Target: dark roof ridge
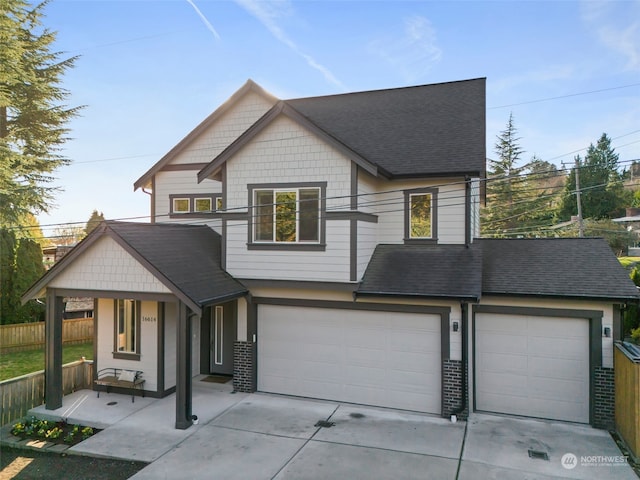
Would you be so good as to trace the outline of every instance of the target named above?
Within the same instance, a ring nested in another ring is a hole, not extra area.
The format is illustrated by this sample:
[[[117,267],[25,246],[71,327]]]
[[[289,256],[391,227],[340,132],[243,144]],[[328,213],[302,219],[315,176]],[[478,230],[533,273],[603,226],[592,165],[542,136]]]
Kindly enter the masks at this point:
[[[487,77],[476,77],[473,78],[458,80],[416,85],[410,85],[399,87],[384,88],[367,90],[352,92],[347,92],[323,95],[319,95],[304,97],[298,97],[282,100],[283,102],[287,102],[299,100],[324,99],[332,97],[339,97],[356,95],[361,94],[384,92],[413,89],[428,87],[432,87],[452,84],[476,81],[479,80],[486,80]]]

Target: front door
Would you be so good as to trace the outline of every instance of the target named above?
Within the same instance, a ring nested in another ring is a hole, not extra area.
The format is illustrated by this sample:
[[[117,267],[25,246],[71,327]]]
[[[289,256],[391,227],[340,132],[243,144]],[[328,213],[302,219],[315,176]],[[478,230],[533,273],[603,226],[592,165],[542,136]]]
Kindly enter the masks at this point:
[[[235,338],[235,314],[232,303],[228,304],[220,305],[211,308],[210,329],[210,372],[213,374],[233,375],[233,345]]]

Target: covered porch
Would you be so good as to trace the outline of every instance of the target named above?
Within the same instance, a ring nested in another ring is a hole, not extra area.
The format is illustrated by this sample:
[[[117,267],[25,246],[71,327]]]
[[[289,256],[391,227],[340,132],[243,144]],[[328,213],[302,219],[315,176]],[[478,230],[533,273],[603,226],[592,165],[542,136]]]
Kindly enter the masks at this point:
[[[229,350],[233,361],[233,350],[237,347],[252,353],[253,348],[246,348],[246,322],[237,322],[238,302],[245,306],[246,288],[220,268],[220,236],[208,227],[104,222],[25,293],[22,299],[45,298],[47,307],[45,325],[45,410],[56,411],[63,407],[62,382],[62,335],[63,297],[84,296],[94,298],[94,380],[103,368],[142,372],[144,380],[143,390],[146,397],[157,398],[175,396],[175,429],[185,429],[192,425],[193,407],[192,378],[201,372],[206,373],[208,360],[224,360],[216,354],[226,348],[226,372],[233,373],[232,363],[229,371]],[[221,335],[224,319],[236,328],[227,330],[225,344],[212,341],[219,325]],[[132,393],[120,388],[113,388],[116,393]],[[238,378],[239,385],[246,385],[246,379]],[[136,397],[133,403],[142,402],[142,398]]]

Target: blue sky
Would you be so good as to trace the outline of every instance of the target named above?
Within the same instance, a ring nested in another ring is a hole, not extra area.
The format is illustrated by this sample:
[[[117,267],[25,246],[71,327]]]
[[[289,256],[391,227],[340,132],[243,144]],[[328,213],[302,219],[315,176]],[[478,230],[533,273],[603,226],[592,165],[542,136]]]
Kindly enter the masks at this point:
[[[513,113],[526,163],[533,155],[556,164],[572,161],[576,151],[584,149],[606,131],[622,161],[640,158],[640,0],[622,2],[538,1],[258,1],[254,0],[82,1],[53,0],[45,11],[44,25],[58,32],[57,49],[81,57],[64,78],[64,85],[71,93],[69,105],[87,105],[80,117],[71,122],[71,138],[63,151],[74,163],[57,171],[57,185],[65,190],[57,195],[57,208],[38,217],[47,236],[53,229],[46,226],[66,222],[86,222],[94,208],[113,219],[144,216],[149,214],[148,195],[133,191],[133,182],[249,78],[282,99],[487,77],[487,156],[493,156],[495,139]]]

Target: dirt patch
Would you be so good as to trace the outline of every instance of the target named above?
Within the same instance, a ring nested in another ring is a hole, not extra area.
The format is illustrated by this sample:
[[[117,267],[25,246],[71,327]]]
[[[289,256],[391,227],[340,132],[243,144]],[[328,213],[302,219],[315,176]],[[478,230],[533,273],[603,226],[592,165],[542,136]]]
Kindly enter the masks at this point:
[[[59,479],[72,480],[124,480],[129,478],[149,464],[148,463],[120,460],[116,460],[29,450],[9,447],[3,445],[0,457],[0,479],[31,480]]]

